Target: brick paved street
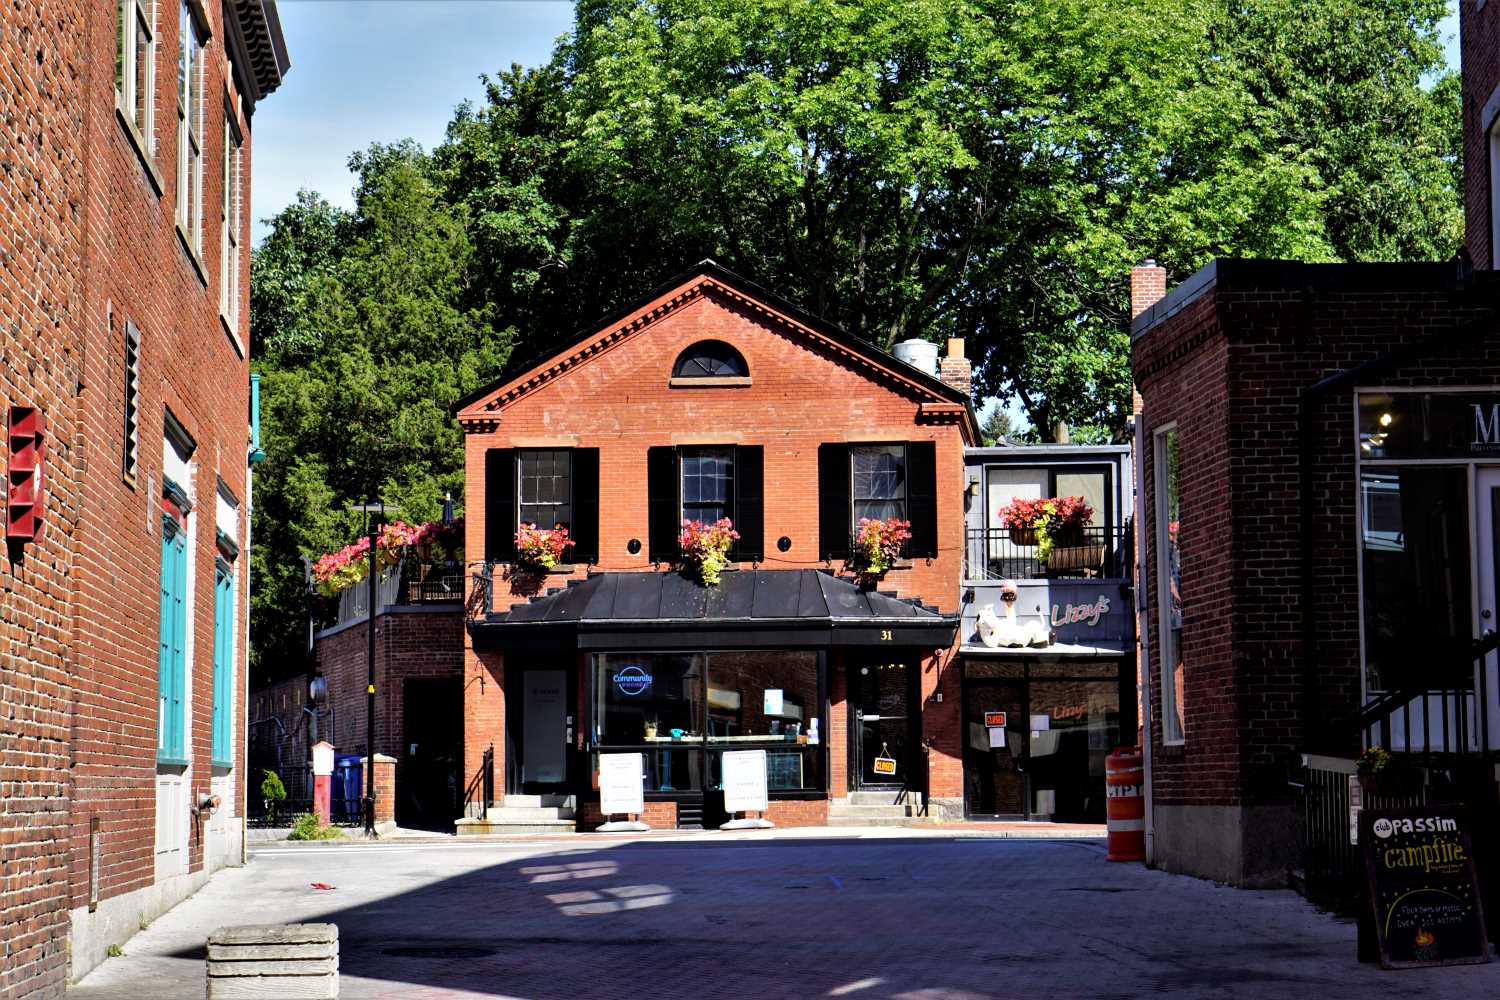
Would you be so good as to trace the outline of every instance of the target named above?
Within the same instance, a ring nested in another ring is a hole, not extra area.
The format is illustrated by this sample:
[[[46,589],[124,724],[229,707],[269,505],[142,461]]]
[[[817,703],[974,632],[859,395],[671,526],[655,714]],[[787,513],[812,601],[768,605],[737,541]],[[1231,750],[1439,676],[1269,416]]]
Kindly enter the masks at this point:
[[[327,919],[341,926],[342,996],[351,1000],[468,1000],[480,997],[563,998],[854,997],[950,998],[1013,997],[1366,998],[1394,993],[1424,998],[1500,996],[1500,965],[1393,973],[1354,963],[1354,926],[1319,913],[1290,892],[1246,892],[1105,860],[1101,840],[1029,840],[886,831],[843,837],[756,833],[731,839],[719,834],[625,842],[577,837],[555,842],[270,846],[256,852],[249,867],[223,872],[203,891],[158,921],[68,995],[75,1000],[202,997],[202,941],[216,925]],[[337,886],[329,892],[309,888],[316,880]]]

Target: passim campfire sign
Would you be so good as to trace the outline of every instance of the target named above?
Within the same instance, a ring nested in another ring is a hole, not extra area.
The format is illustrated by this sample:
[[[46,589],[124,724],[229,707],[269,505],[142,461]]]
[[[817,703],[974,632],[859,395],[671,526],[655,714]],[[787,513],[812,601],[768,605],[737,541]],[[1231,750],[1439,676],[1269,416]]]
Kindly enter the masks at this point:
[[[1482,963],[1491,961],[1471,843],[1463,827],[1462,815],[1456,808],[1434,805],[1407,809],[1363,809],[1360,834],[1367,869],[1370,894],[1382,967],[1393,968]]]

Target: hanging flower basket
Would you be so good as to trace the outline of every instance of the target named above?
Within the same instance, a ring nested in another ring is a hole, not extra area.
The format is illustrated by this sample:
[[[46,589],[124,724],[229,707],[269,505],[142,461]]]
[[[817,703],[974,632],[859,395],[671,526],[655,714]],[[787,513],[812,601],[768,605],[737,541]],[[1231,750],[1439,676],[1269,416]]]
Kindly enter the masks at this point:
[[[731,520],[726,517],[708,525],[696,520],[683,520],[679,541],[683,569],[706,586],[716,586],[720,581],[720,576],[728,563],[728,552],[735,540],[739,539],[739,533],[734,530]]]
[[[559,525],[551,529],[541,529],[534,524],[522,523],[515,533],[516,561],[520,568],[534,572],[545,572],[557,566],[562,560],[567,549],[576,544],[569,536],[568,528]]]
[[[860,518],[854,543],[852,564],[856,574],[866,581],[878,580],[898,561],[904,543],[911,538],[910,522],[893,517],[885,519]]]

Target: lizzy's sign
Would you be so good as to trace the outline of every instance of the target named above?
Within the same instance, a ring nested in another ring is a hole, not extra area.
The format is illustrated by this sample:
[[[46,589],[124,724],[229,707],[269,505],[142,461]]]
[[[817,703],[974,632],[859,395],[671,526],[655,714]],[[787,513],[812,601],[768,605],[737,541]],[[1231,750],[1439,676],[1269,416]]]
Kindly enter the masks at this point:
[[[1094,628],[1109,611],[1111,606],[1108,597],[1101,594],[1092,603],[1078,604],[1068,604],[1061,606],[1054,604],[1051,609],[1051,625],[1055,627],[1071,624],[1082,624]]]
[[[1484,963],[1490,958],[1472,849],[1457,811],[1447,806],[1425,806],[1412,809],[1362,809],[1360,839],[1363,846],[1382,965],[1387,968]]]

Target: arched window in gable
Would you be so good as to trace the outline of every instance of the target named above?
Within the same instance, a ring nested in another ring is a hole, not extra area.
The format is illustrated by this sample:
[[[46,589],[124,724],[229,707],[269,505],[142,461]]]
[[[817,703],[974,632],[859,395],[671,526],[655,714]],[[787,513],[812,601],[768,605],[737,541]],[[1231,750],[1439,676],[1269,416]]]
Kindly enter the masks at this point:
[[[694,343],[681,352],[677,358],[672,371],[672,380],[715,379],[745,379],[749,377],[748,367],[742,355],[732,346],[719,340],[705,340]]]

